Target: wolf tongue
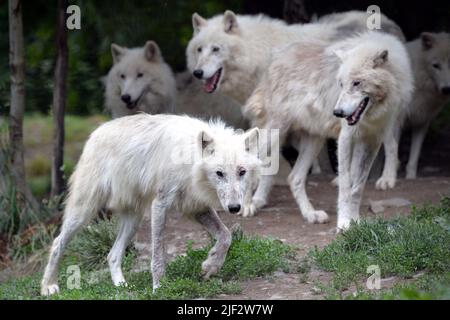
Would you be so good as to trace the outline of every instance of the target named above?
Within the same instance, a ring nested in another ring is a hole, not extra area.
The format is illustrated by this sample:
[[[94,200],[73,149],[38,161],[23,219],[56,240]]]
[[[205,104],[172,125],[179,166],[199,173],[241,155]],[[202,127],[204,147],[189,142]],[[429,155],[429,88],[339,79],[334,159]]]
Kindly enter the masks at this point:
[[[217,71],[212,77],[206,80],[204,87],[207,92],[212,92],[215,88],[219,74]]]

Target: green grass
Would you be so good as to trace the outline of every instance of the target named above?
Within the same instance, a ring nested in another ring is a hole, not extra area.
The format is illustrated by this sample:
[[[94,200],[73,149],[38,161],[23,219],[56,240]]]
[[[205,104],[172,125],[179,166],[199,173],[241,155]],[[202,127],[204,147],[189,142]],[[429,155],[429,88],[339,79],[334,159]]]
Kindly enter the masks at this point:
[[[52,148],[53,124],[51,116],[47,116],[39,114],[27,114],[24,120],[24,144],[26,152],[25,159],[27,177],[31,189],[34,195],[39,198],[45,197],[48,193],[50,189],[51,161]],[[80,155],[85,142],[92,131],[96,129],[101,124],[109,119],[103,115],[95,115],[87,117],[68,115],[65,118],[65,139],[64,162],[64,171],[66,179],[71,175]]]
[[[329,284],[323,286],[323,290],[331,297],[342,296],[342,292],[353,285],[364,293],[361,281],[368,278],[367,267],[371,265],[379,266],[382,277],[396,276],[405,280],[410,279],[420,272],[424,272],[429,277],[444,277],[450,268],[450,198],[444,198],[439,206],[429,206],[419,209],[414,209],[410,216],[386,220],[379,218],[371,220],[365,220],[358,224],[352,225],[350,229],[337,237],[333,242],[322,249],[315,249],[310,252],[310,257],[319,268],[325,271],[332,272],[333,276]],[[401,297],[404,292],[420,292],[421,288],[413,283],[410,287],[396,287],[391,294],[384,292],[379,295],[396,296]]]
[[[201,278],[201,263],[206,257],[210,246],[199,249],[194,249],[189,245],[186,255],[177,257],[167,265],[166,275],[161,282],[161,288],[153,295],[151,285],[151,273],[147,271],[139,272],[133,272],[132,267],[135,256],[132,249],[125,260],[124,267],[124,274],[130,286],[117,288],[112,285],[110,278],[109,271],[103,269],[105,260],[101,258],[102,263],[92,265],[92,256],[103,256],[110,237],[106,236],[99,237],[97,232],[88,231],[83,232],[71,246],[61,266],[59,277],[61,293],[50,299],[186,299],[215,297],[221,294],[236,294],[242,291],[238,281],[259,277],[267,276],[278,270],[290,270],[295,258],[294,249],[274,239],[244,236],[240,231],[233,232],[233,241],[228,255],[222,270],[216,277],[206,281]],[[0,299],[42,299],[39,295],[39,284],[41,272],[17,279],[11,279],[0,285]],[[65,284],[70,277],[66,272],[68,265],[79,264],[81,271],[81,289],[67,289]],[[108,226],[94,227],[108,234],[114,223]],[[92,252],[93,244],[86,241],[97,239],[100,248]],[[73,254],[77,250],[85,250],[91,253]],[[95,266],[97,271],[91,270]]]

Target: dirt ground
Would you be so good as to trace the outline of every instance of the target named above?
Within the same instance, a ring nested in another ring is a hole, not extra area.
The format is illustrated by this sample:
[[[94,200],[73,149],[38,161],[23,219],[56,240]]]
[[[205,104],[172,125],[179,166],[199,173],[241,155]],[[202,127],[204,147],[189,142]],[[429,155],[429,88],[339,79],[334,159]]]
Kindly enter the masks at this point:
[[[300,257],[316,246],[321,247],[331,242],[335,238],[337,189],[329,182],[335,177],[331,175],[310,175],[307,191],[314,206],[327,212],[330,216],[330,222],[322,225],[310,225],[303,220],[288,187],[278,185],[272,192],[268,206],[260,211],[256,217],[244,218],[222,212],[220,216],[228,227],[232,227],[235,223],[239,223],[246,234],[275,237],[286,243],[297,246]],[[450,135],[450,127],[438,132],[431,131],[425,140],[419,164],[419,178],[415,180],[404,180],[404,169],[399,172],[399,179],[395,189],[388,191],[379,191],[374,188],[375,180],[370,180],[366,186],[361,211],[362,216],[381,216],[387,218],[409,213],[412,205],[397,207],[385,207],[385,211],[375,214],[369,208],[369,202],[397,198],[409,201],[413,205],[420,206],[427,203],[437,204],[443,196],[450,196]],[[323,298],[315,286],[315,281],[326,282],[330,279],[330,274],[312,269],[306,280],[301,274],[286,274],[278,272],[269,279],[255,279],[241,283],[243,289],[241,294],[220,296],[219,299],[318,299]],[[192,240],[194,249],[207,243],[208,235],[198,224],[184,217],[169,217],[165,244],[170,258],[186,252],[187,242]],[[408,132],[402,138],[400,153],[401,167],[405,168],[410,141]],[[138,242],[149,243],[149,234],[148,225],[142,227],[138,235]],[[390,287],[396,282],[396,278],[382,279],[382,288]],[[147,244],[142,251],[144,260],[149,253]]]
[[[316,246],[321,247],[332,241],[335,237],[337,188],[331,185],[332,176],[318,175],[309,178],[308,193],[315,207],[326,210],[330,216],[330,222],[326,224],[316,225],[307,224],[302,218],[288,187],[284,186],[276,186],[272,193],[269,205],[263,209],[254,217],[246,218],[221,212],[220,215],[226,225],[230,228],[237,222],[241,225],[245,234],[267,236],[277,238],[284,242],[298,247],[299,256],[305,255],[307,251]],[[225,295],[218,298],[225,299],[318,299],[322,297],[315,288],[314,281],[326,282],[330,277],[326,273],[313,269],[306,280],[300,281],[302,277],[298,274],[286,274],[279,272],[268,279],[258,279],[242,282],[242,294],[230,296]],[[391,191],[378,191],[374,189],[374,181],[369,182],[364,195],[363,205],[361,211],[363,216],[376,216],[369,208],[369,201],[397,198],[408,200],[417,205],[428,203],[438,203],[442,196],[450,194],[450,177],[424,177],[413,181],[400,179],[396,188]],[[194,249],[208,243],[208,236],[201,226],[188,218],[171,216],[167,221],[166,246],[169,258],[185,253],[188,241],[192,241]],[[400,207],[386,207],[384,212],[377,214],[387,218],[410,212],[410,205]],[[137,238],[140,243],[148,243],[149,237],[148,223],[144,223]],[[145,245],[143,252],[144,258],[148,251]],[[387,283],[393,279],[386,279]]]

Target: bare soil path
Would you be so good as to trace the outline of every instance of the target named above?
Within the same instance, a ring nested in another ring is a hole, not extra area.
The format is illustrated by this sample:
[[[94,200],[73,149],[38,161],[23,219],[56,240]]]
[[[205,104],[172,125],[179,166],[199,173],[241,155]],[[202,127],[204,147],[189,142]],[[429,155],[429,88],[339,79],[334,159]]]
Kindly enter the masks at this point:
[[[316,225],[307,224],[302,218],[288,187],[284,186],[277,186],[272,193],[269,205],[259,212],[257,216],[248,218],[227,214],[223,212],[219,214],[228,228],[236,223],[240,224],[246,234],[273,237],[297,247],[299,256],[305,255],[308,251],[316,246],[321,247],[329,243],[335,238],[337,189],[329,183],[333,177],[321,175],[310,177],[308,185],[308,193],[315,207],[326,210],[330,216],[330,222],[326,224]],[[323,272],[313,269],[306,279],[299,274],[286,274],[278,272],[268,279],[257,279],[246,281],[242,283],[243,292],[238,295],[218,297],[222,299],[318,299],[322,297],[315,289],[315,281],[327,282],[330,276]],[[365,193],[361,212],[363,216],[376,216],[369,210],[369,201],[399,198],[411,201],[415,205],[420,206],[426,203],[438,203],[443,196],[450,194],[450,177],[426,177],[415,180],[408,180],[400,179],[395,189],[390,191],[378,191],[374,189],[374,180],[368,183]],[[184,216],[178,217],[173,216],[168,219],[166,238],[166,243],[169,259],[186,252],[188,241],[192,241],[194,248],[201,247],[208,242],[207,233],[197,224]],[[410,212],[410,205],[396,208],[386,207],[384,212],[376,214],[387,218]],[[138,235],[138,242],[143,243],[149,243],[149,236],[148,223],[144,223]],[[148,251],[149,246],[145,245],[144,256]]]

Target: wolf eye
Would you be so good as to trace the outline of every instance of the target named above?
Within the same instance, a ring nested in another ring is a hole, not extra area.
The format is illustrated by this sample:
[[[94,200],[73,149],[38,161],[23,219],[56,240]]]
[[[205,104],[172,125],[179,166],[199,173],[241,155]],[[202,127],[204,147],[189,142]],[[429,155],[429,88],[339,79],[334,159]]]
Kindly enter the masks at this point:
[[[224,176],[223,172],[219,171],[216,171],[216,174],[217,176],[222,178]]]
[[[143,72],[142,74],[141,72],[137,74],[137,78],[139,78],[143,77]]]
[[[119,76],[123,79],[125,79],[125,75],[123,74],[122,74]]]
[[[353,84],[353,86],[357,87],[358,86],[362,83],[359,81],[354,81]]]
[[[431,66],[434,66],[432,67],[439,70],[440,68],[440,64],[436,63],[435,63]]]
[[[202,52],[202,47],[198,47],[197,50],[199,53]]]
[[[218,47],[213,47],[212,51],[215,52],[219,52],[220,48]]]
[[[246,174],[246,170],[245,169],[241,169],[239,172],[239,176],[244,176]]]

